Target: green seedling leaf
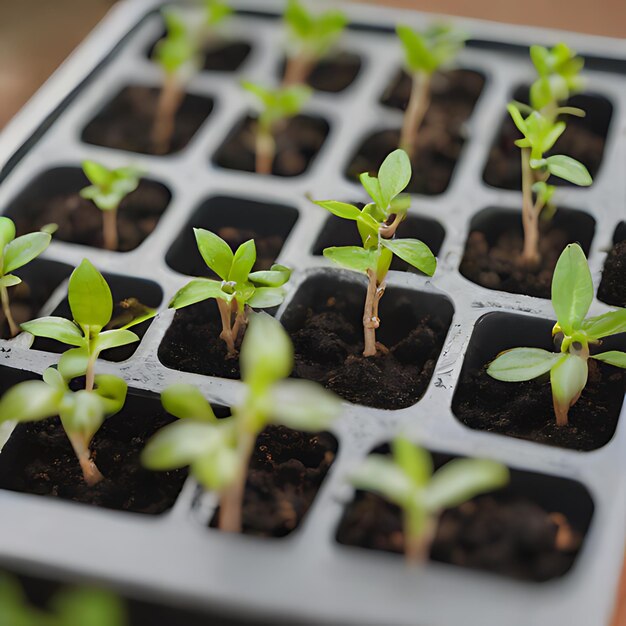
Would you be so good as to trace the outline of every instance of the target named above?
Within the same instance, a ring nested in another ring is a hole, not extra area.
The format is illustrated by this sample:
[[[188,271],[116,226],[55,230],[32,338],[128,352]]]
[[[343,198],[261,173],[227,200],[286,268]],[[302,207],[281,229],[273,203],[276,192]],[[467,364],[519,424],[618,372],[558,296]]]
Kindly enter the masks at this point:
[[[113,304],[110,288],[101,274],[88,260],[84,259],[79,266],[75,269],[70,277],[68,291],[68,298],[73,318],[81,327],[89,327],[98,331],[107,325],[112,316]]]
[[[196,66],[198,62],[198,39],[187,24],[182,13],[173,8],[164,8],[162,12],[167,32],[166,37],[160,40],[155,47],[153,58],[167,74],[176,74],[190,66]]]
[[[171,414],[180,419],[188,419],[200,422],[216,423],[217,419],[210,404],[199,390],[192,385],[182,383],[169,386],[161,393],[161,400],[164,408]]]
[[[56,415],[64,392],[50,386],[42,381],[25,381],[9,389],[0,400],[0,422],[13,420],[21,422],[39,421]]]
[[[139,338],[136,334],[128,330],[116,329],[100,333],[94,344],[94,350],[98,352],[105,350],[130,344],[139,341]]]
[[[437,263],[436,259],[426,244],[416,239],[396,239],[388,240],[381,240],[382,245],[406,262],[431,277],[435,272]]]
[[[280,287],[276,288],[268,287],[258,287],[254,292],[252,296],[247,300],[247,304],[254,309],[261,309],[279,306],[284,300],[286,293],[285,289]]]
[[[0,250],[4,250],[4,249],[11,241],[15,239],[16,234],[16,230],[14,222],[11,219],[4,216],[0,216]]]
[[[226,20],[233,12],[232,8],[226,3],[219,0],[204,0],[205,16],[205,24],[210,27],[214,28]]]
[[[615,350],[593,355],[592,356],[594,359],[599,360],[611,365],[622,368],[626,368],[626,353],[619,351],[613,351]]]
[[[3,273],[7,274],[25,265],[38,256],[47,248],[51,240],[51,236],[47,233],[40,232],[36,232],[20,236],[9,243],[5,246],[4,251]]]
[[[62,354],[58,363],[58,370],[65,380],[70,380],[85,374],[88,366],[89,354],[87,347],[82,347],[69,350]]]
[[[59,626],[127,626],[126,612],[120,600],[113,595],[106,592],[92,589],[66,591],[55,597],[52,605],[58,620],[55,624]]]
[[[58,317],[44,317],[22,324],[21,327],[24,331],[28,332],[37,337],[43,337],[57,340],[69,345],[78,346],[86,345],[86,338],[76,324],[64,318]]]
[[[593,182],[592,178],[587,169],[582,163],[570,157],[563,155],[555,155],[546,158],[547,167],[551,174],[575,184],[579,186],[590,186]]]
[[[0,277],[0,287],[8,288],[16,285],[21,283],[23,281],[19,277],[11,274],[7,274],[7,275]]]
[[[291,276],[291,269],[285,266],[275,264],[268,270],[256,271],[249,274],[248,279],[256,285],[271,287],[279,287],[287,283]]]
[[[44,371],[42,375],[43,381],[51,387],[55,389],[64,393],[68,390],[68,386],[66,382],[59,371],[53,367],[49,367]]]
[[[225,292],[222,288],[222,283],[209,279],[198,278],[191,281],[177,292],[169,303],[169,308],[179,309],[211,298],[219,298],[229,302],[233,299],[233,295]]]
[[[584,320],[580,328],[592,339],[599,339],[616,334],[626,332],[626,308],[621,308],[616,310],[607,312],[607,313]]]
[[[376,255],[374,250],[369,250],[356,246],[344,246],[342,247],[333,247],[324,249],[323,253],[324,257],[341,266],[352,270],[365,273],[369,269],[373,269],[376,264]]]
[[[360,174],[359,178],[362,185],[368,194],[377,206],[381,207],[385,205],[384,199],[378,178],[371,176],[366,172]],[[340,217],[346,217],[348,216],[340,215]]]
[[[256,249],[254,241],[251,239],[240,245],[233,258],[232,266],[229,273],[228,280],[237,283],[242,283],[246,282],[251,271],[256,261]]]
[[[394,461],[386,456],[377,454],[370,454],[351,476],[351,482],[357,488],[381,494],[390,501],[400,506],[407,506],[410,501],[414,486],[411,480]]]
[[[72,394],[67,394],[59,407],[59,417],[68,436],[78,436],[87,446],[104,421],[105,417],[104,405],[96,394],[85,390],[80,390]]]
[[[205,229],[194,228],[194,233],[199,251],[208,267],[214,271],[222,280],[228,280],[230,271],[233,264],[234,256],[230,246],[221,238],[217,235]]]
[[[104,374],[95,375],[95,386],[94,393],[99,397],[105,416],[111,416],[119,412],[124,406],[126,399],[128,386],[126,382],[117,376]]]
[[[361,210],[355,206],[350,204],[331,200],[326,200],[324,201],[314,201],[315,204],[327,210],[332,214],[345,219],[354,220],[358,220],[361,215]]]
[[[92,161],[84,161],[82,165],[83,171],[92,184],[80,190],[81,197],[91,200],[101,211],[109,211],[116,210],[124,198],[138,187],[141,176],[141,171],[133,167],[125,167],[114,169],[109,169],[99,163]]]
[[[378,174],[378,178],[383,206],[380,207],[386,209],[390,206],[393,199],[405,189],[410,181],[412,173],[411,164],[407,153],[401,149],[397,149],[389,154],[384,160],[380,167]]]
[[[336,396],[319,385],[310,381],[300,380],[288,380],[277,383],[272,390],[272,420],[279,424],[298,430],[311,431],[325,430],[339,414],[341,410],[341,406]]]
[[[563,356],[559,353],[554,353],[538,348],[527,348],[521,347],[505,351],[489,364],[487,373],[495,379],[507,382],[520,382],[534,379],[550,371]]]
[[[236,450],[232,447],[223,444],[216,447],[212,454],[199,455],[191,465],[191,469],[192,473],[200,483],[207,489],[220,492],[232,485],[237,478],[240,470],[240,458]]]
[[[427,484],[431,478],[433,473],[433,465],[431,455],[425,450],[415,445],[409,440],[404,437],[397,437],[392,443],[392,453],[395,462],[406,476],[411,480],[414,486],[421,487]]]
[[[86,160],[82,162],[82,168],[84,173],[92,184],[98,187],[105,188],[111,185],[114,179],[113,171],[107,168],[103,165],[94,161]]]
[[[527,127],[523,117],[516,103],[510,103],[507,105],[507,109],[515,125],[520,132],[525,136],[527,132]]]
[[[577,356],[569,354],[565,354],[551,370],[550,376],[555,412],[557,416],[557,423],[567,423],[567,414],[570,407],[575,403],[586,384],[588,375],[588,368],[586,360]]]

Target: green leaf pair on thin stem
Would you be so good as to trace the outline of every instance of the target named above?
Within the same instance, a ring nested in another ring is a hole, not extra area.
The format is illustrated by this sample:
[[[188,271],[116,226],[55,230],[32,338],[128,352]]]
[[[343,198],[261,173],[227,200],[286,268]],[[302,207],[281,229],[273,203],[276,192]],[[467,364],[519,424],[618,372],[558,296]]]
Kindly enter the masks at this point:
[[[0,216],[0,300],[4,316],[8,324],[11,337],[16,336],[19,332],[19,327],[15,322],[11,310],[8,289],[21,283],[22,279],[11,273],[24,266],[41,254],[48,246],[51,240],[51,233],[42,231],[16,237],[16,230],[14,222],[8,217]]]
[[[256,122],[255,137],[255,169],[258,174],[267,175],[271,174],[276,153],[276,135],[288,119],[299,114],[303,107],[310,98],[312,91],[309,87],[299,84],[271,89],[248,81],[242,81],[242,87],[247,91],[255,96],[259,110]]]
[[[256,248],[253,240],[246,241],[233,253],[228,243],[210,231],[196,228],[194,232],[199,252],[209,268],[219,276],[220,280],[197,278],[191,281],[177,292],[169,304],[170,308],[179,309],[209,299],[215,299],[219,309],[222,326],[221,339],[225,342],[229,356],[236,356],[239,339],[247,324],[249,309],[274,307],[282,303],[285,296],[284,286],[290,278],[291,270],[284,266],[275,264],[269,270],[259,271],[252,271],[256,260]]]
[[[363,246],[346,246],[325,248],[323,255],[340,266],[368,275],[368,285],[363,317],[364,337],[364,357],[377,355],[376,330],[380,325],[378,312],[380,300],[385,292],[385,281],[393,256],[397,256],[417,269],[430,276],[434,274],[436,267],[436,259],[426,244],[416,239],[395,239],[396,229],[406,216],[410,201],[409,197],[400,195],[409,183],[411,176],[411,163],[405,151],[398,149],[387,156],[379,169],[377,178],[363,172],[360,177],[361,183],[372,200],[362,210],[351,204],[330,200],[314,202],[336,216],[356,222]]]
[[[405,112],[399,147],[405,150],[410,157],[414,155],[419,128],[425,116],[430,104],[431,81],[434,73],[454,60],[464,45],[466,36],[449,24],[434,24],[421,33],[403,25],[397,27],[396,31],[402,45],[405,59],[405,67],[411,78],[412,84],[409,101]]]
[[[316,63],[327,55],[341,36],[347,24],[347,18],[344,13],[336,10],[330,10],[317,15],[308,11],[305,5],[298,0],[288,0],[284,15],[284,20],[288,33],[288,47],[287,62],[283,82],[284,86],[299,84],[305,84]]]
[[[119,248],[117,222],[117,214],[120,203],[129,194],[137,189],[142,173],[138,168],[126,167],[110,169],[99,163],[92,161],[84,161],[82,165],[83,171],[92,184],[80,190],[81,197],[91,200],[102,212],[103,218],[103,242],[106,249],[115,251]]]
[[[561,340],[560,351],[552,352],[537,348],[516,348],[503,352],[488,366],[487,373],[495,379],[510,382],[518,382],[534,379],[549,373],[557,426],[567,426],[569,410],[578,400],[587,383],[589,357],[622,368],[626,368],[626,353],[614,350],[590,354],[590,347],[601,344],[602,339],[626,331],[626,309],[622,308],[597,316],[586,318],[593,299],[593,283],[584,253],[578,244],[569,244],[562,253],[555,269],[552,284],[552,304],[558,320],[552,332]]]
[[[407,562],[414,563],[424,561],[428,556],[439,516],[445,508],[457,506],[476,496],[505,486],[509,480],[509,471],[505,466],[494,461],[483,459],[454,459],[435,472],[430,454],[404,437],[397,437],[392,444],[392,456],[371,453],[352,476],[352,483],[358,488],[376,493],[401,508],[403,515],[404,549]]]
[[[224,531],[241,532],[241,513],[247,470],[258,434],[269,424],[276,424],[300,430],[316,431],[326,428],[339,413],[340,405],[336,397],[311,381],[285,380],[293,369],[293,349],[289,336],[278,321],[266,314],[258,313],[253,315],[241,349],[241,363],[242,379],[246,387],[245,399],[232,409],[232,416],[217,420],[209,403],[195,387],[188,385],[174,385],[162,393],[162,402],[167,411],[178,417],[179,421],[164,427],[149,441],[142,455],[142,462],[150,469],[163,471],[190,465],[192,474],[206,489],[218,492],[220,496],[219,527]]]

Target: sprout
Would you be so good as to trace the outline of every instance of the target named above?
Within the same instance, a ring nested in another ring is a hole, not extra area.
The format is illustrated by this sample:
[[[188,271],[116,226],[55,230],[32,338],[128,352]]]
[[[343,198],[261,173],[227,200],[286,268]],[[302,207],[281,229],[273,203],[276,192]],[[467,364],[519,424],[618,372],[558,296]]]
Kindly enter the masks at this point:
[[[124,198],[138,187],[141,175],[141,171],[133,167],[125,167],[114,169],[109,169],[95,161],[84,161],[82,165],[83,171],[92,184],[84,188],[80,192],[81,197],[91,200],[103,213],[103,235],[104,247],[109,250],[118,250],[117,212],[120,204]]]
[[[551,120],[538,111],[532,111],[525,119],[522,115],[519,105],[510,102],[507,108],[517,128],[524,137],[514,142],[521,149],[522,173],[522,218],[524,234],[524,245],[521,260],[529,267],[536,267],[540,259],[538,246],[539,240],[539,218],[545,207],[552,211],[551,201],[556,187],[547,183],[551,174],[580,186],[590,186],[593,181],[586,167],[578,161],[568,156],[563,155],[543,156],[550,150],[566,128],[565,122]],[[533,202],[533,191],[537,197]]]
[[[407,187],[411,177],[411,166],[407,153],[399,149],[387,155],[379,170],[378,179],[366,173],[360,175],[361,183],[373,201],[361,210],[351,204],[328,200],[314,202],[336,216],[355,221],[363,242],[363,246],[347,246],[326,248],[323,253],[326,258],[348,269],[368,275],[368,285],[363,317],[364,337],[364,356],[373,356],[377,354],[376,331],[380,324],[378,313],[379,302],[385,291],[385,280],[394,254],[417,269],[430,276],[434,274],[436,267],[436,259],[426,244],[416,239],[394,239],[396,229],[406,215],[410,200],[407,196],[398,195]]]
[[[335,10],[329,10],[317,16],[307,10],[303,3],[296,0],[289,0],[284,14],[284,21],[288,32],[289,42],[289,49],[283,82],[283,85],[305,84],[315,64],[327,54],[340,37],[347,23],[347,19],[343,12]]]
[[[521,347],[505,351],[489,364],[487,373],[495,379],[508,382],[518,382],[534,379],[550,372],[550,378],[557,426],[568,425],[568,410],[577,402],[587,382],[588,370],[588,359],[592,358],[622,368],[626,368],[626,353],[613,350],[590,355],[590,344],[601,344],[601,339],[626,331],[626,309],[622,308],[595,317],[585,318],[593,299],[593,283],[584,253],[578,244],[569,244],[562,253],[557,263],[552,282],[552,304],[558,320],[551,333],[563,338],[559,352],[551,352],[543,349]]]
[[[204,16],[204,22],[205,28],[210,34],[215,28],[223,23],[226,19],[232,15],[233,11],[229,5],[221,0],[203,0]]]
[[[509,470],[502,464],[487,459],[454,459],[433,473],[432,456],[425,450],[413,444],[405,437],[397,437],[392,443],[392,458],[379,454],[370,454],[352,477],[352,482],[357,488],[375,492],[401,508],[403,515],[404,539],[404,551],[408,562],[415,563],[426,559],[435,534],[437,521],[443,509],[459,505],[479,494],[505,486],[509,480]]]
[[[176,293],[169,304],[170,308],[178,309],[212,298],[216,300],[219,309],[222,325],[221,339],[225,342],[229,356],[235,356],[237,352],[236,347],[240,332],[246,327],[249,308],[268,308],[277,306],[283,301],[285,294],[284,286],[290,278],[291,270],[284,266],[275,264],[268,270],[252,272],[256,259],[256,248],[253,240],[249,240],[240,245],[234,254],[228,244],[217,235],[207,230],[194,228],[194,232],[199,252],[207,265],[221,280],[198,278],[191,281]]]
[[[161,67],[164,73],[164,82],[159,98],[152,134],[154,149],[157,154],[165,154],[169,150],[175,126],[175,119],[176,113],[184,97],[184,85],[195,72],[199,66],[198,41],[198,33],[186,23],[183,15],[178,10],[171,8],[163,8],[162,13],[166,25],[167,33],[166,37],[159,41],[155,47],[153,58]]]
[[[255,169],[257,173],[267,175],[271,174],[276,153],[276,143],[275,136],[286,120],[298,114],[312,93],[310,88],[302,85],[271,89],[246,81],[242,81],[242,87],[256,97],[260,106],[256,127],[255,151],[256,155]]]
[[[20,383],[9,389],[0,400],[0,423],[12,420],[19,422],[31,422],[59,416],[64,429],[70,441],[83,473],[85,482],[90,486],[97,484],[103,477],[93,460],[89,449],[91,441],[106,417],[113,415],[123,408],[127,391],[127,385],[122,379],[111,375],[95,375],[95,387],[74,392],[68,387],[68,380],[60,369],[50,367],[43,373],[43,381],[32,380]]]
[[[257,436],[268,424],[276,424],[299,430],[316,431],[326,428],[339,412],[340,406],[335,396],[311,381],[283,380],[291,373],[293,366],[293,347],[286,332],[277,320],[266,314],[261,313],[253,315],[241,349],[242,378],[247,390],[245,399],[232,409],[231,417],[217,420],[209,403],[194,386],[180,384],[169,387],[162,394],[163,407],[181,420],[163,428],[149,441],[142,455],[143,464],[154,470],[168,470],[189,465],[194,476],[208,490],[217,491],[220,495],[219,528],[225,531],[241,532],[242,503],[248,466]]]
[[[432,75],[443,66],[451,62],[458,54],[464,45],[465,36],[451,25],[443,24],[436,24],[429,27],[422,33],[412,30],[409,26],[400,25],[395,29],[403,47],[406,68],[412,80],[412,85],[410,97],[404,117],[399,147],[403,149],[412,157],[415,150],[418,131],[430,104],[430,94]]]
[[[0,216],[0,298],[2,309],[8,324],[11,338],[19,333],[19,328],[15,322],[11,312],[8,288],[19,284],[23,281],[11,272],[25,265],[41,254],[48,246],[51,240],[51,233],[42,231],[16,237],[16,230],[14,222],[8,217]]]
[[[103,330],[110,322],[113,311],[113,302],[110,289],[103,275],[85,258],[69,277],[68,298],[73,320],[51,316],[41,318],[22,324],[22,329],[37,337],[54,339],[74,347],[63,354],[59,362],[59,371],[66,380],[86,374],[85,390],[92,391],[94,384],[94,375],[95,362],[102,351],[139,341],[139,336],[127,329],[154,316],[156,312],[154,309],[145,309],[142,315],[133,319],[121,328],[110,330]]]

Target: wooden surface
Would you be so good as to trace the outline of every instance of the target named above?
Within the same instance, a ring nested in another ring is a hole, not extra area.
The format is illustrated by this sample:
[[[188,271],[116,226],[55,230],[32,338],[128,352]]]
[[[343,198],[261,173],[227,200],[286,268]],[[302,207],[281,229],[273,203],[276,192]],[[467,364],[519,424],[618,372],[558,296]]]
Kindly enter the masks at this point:
[[[623,567],[620,584],[616,600],[616,605],[615,612],[611,626],[626,626],[626,554]]]

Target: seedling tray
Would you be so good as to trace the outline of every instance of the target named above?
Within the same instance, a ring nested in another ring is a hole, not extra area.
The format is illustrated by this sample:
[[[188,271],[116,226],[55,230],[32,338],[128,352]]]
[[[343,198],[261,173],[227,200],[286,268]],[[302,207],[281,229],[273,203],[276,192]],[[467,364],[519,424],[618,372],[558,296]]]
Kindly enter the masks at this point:
[[[592,187],[559,189],[559,204],[594,216],[595,228],[589,249],[589,260],[596,289],[606,255],[626,206],[625,168],[626,98],[626,45],[614,40],[453,18],[473,38],[460,57],[458,66],[482,73],[486,83],[465,128],[466,140],[446,191],[437,195],[414,195],[410,215],[438,221],[444,232],[435,279],[408,272],[390,272],[389,289],[450,310],[449,329],[428,387],[418,403],[400,410],[373,409],[347,403],[332,432],[338,441],[338,455],[300,527],[280,540],[227,535],[206,527],[216,504],[211,496],[199,496],[198,484],[188,478],[172,510],[155,518],[0,490],[0,560],[51,577],[108,583],[137,596],[276,622],[403,624],[454,626],[463,623],[484,626],[605,625],[610,618],[622,560],[626,522],[626,413],[623,409],[614,434],[607,444],[589,453],[563,449],[469,429],[452,412],[453,397],[475,326],[486,315],[510,315],[550,320],[553,314],[548,300],[484,289],[463,277],[458,270],[473,216],[490,207],[520,209],[520,193],[485,185],[482,174],[512,92],[533,79],[526,51],[529,43],[553,44],[563,39],[587,59],[588,92],[606,97],[613,107],[602,164]],[[171,251],[199,207],[210,198],[224,197],[288,207],[295,220],[277,260],[295,269],[289,296],[278,312],[280,318],[302,295],[306,281],[338,280],[338,291],[364,287],[358,276],[329,269],[323,257],[311,254],[329,216],[304,198],[307,192],[348,201],[365,200],[360,188],[342,175],[358,146],[370,131],[399,126],[401,112],[379,104],[381,95],[402,61],[392,30],[396,22],[422,26],[433,18],[418,13],[346,4],[352,22],[341,47],[361,58],[361,69],[351,85],[339,93],[316,92],[304,113],[327,121],[330,130],[323,147],[302,176],[266,178],[217,166],[212,158],[232,130],[251,110],[237,83],[243,76],[271,84],[282,61],[280,3],[238,0],[231,33],[252,47],[238,72],[199,72],[187,92],[213,101],[213,110],[184,148],[161,158],[93,145],[81,140],[83,130],[110,98],[127,85],[159,86],[161,75],[145,54],[163,30],[156,0],[126,0],[120,3],[4,131],[0,141],[0,205],[2,212],[41,174],[55,168],[77,167],[87,157],[116,167],[133,161],[173,195],[155,230],[135,249],[121,254],[54,240],[43,259],[75,267],[85,255],[104,273],[137,279],[144,288],[160,287],[164,304],[189,278],[171,268]],[[347,478],[360,459],[401,432],[407,432],[432,450],[454,455],[488,456],[516,470],[560,478],[583,487],[593,502],[591,521],[581,550],[569,573],[545,583],[522,582],[436,562],[410,571],[399,556],[340,545],[335,536],[345,508],[354,495]],[[135,352],[124,361],[100,361],[99,371],[120,374],[137,393],[158,392],[175,381],[195,383],[213,403],[229,406],[241,396],[241,382],[167,369],[156,356],[173,318],[173,311],[164,311],[150,324]],[[0,342],[0,363],[10,369],[42,373],[59,355],[30,348],[27,335]],[[53,291],[41,313],[50,314],[65,297],[66,282]],[[62,265],[40,270],[63,279]],[[603,313],[609,307],[595,299],[591,314]],[[505,325],[515,334],[516,317]]]

